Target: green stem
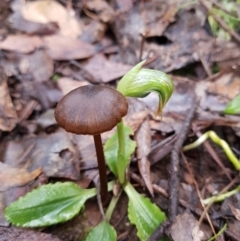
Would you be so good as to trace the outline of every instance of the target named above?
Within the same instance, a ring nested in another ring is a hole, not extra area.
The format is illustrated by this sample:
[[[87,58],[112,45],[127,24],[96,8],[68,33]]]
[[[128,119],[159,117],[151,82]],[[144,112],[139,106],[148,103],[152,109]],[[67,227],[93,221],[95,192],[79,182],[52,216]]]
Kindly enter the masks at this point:
[[[208,131],[201,136],[194,142],[188,145],[184,146],[182,150],[185,151],[191,150],[191,149],[195,148],[201,144],[209,138],[214,142],[219,145],[221,146],[228,158],[232,163],[234,165],[235,169],[239,171],[240,169],[240,163],[239,161],[234,154],[231,149],[227,142],[224,140],[219,138],[219,136],[213,131]]]
[[[112,214],[120,197],[122,192],[122,189],[118,194],[117,196],[113,196],[107,210],[105,214],[105,218],[107,222],[108,221],[109,223]]]
[[[238,186],[234,189],[228,192],[222,194],[218,196],[213,196],[203,200],[203,204],[205,205],[209,205],[207,204],[214,202],[219,202],[224,200],[229,197],[231,197],[231,196],[236,194],[239,193],[240,189],[240,185]]]
[[[119,164],[124,159],[125,155],[125,137],[123,121],[121,120],[122,121],[117,124],[118,142],[118,156],[117,158]],[[123,184],[125,181],[125,171],[121,170],[122,165],[119,165],[118,172],[118,177],[121,184]]]
[[[211,241],[215,240],[226,230],[227,226],[226,222],[225,224],[221,230],[215,235],[211,238],[206,241]]]

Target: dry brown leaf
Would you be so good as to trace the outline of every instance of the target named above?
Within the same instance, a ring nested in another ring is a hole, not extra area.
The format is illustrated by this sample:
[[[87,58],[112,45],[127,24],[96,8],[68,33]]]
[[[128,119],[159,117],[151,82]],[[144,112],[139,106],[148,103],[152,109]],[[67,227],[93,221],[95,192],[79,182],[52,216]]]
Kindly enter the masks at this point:
[[[36,36],[25,35],[23,34],[13,35],[9,34],[4,40],[0,42],[0,49],[9,51],[13,51],[26,54],[29,53],[42,46],[42,40],[40,37]]]
[[[7,190],[13,187],[20,186],[22,186],[28,183],[33,180],[41,174],[42,170],[42,168],[38,168],[31,172],[29,172],[24,168],[14,168],[4,163],[0,162],[0,191],[2,192]]]
[[[174,4],[168,4],[167,2],[158,0],[158,1],[145,2],[142,4],[140,4],[140,10],[141,14],[144,24],[144,33],[147,37],[156,36],[161,36],[171,22],[173,22],[176,14],[178,11],[178,7]]]
[[[43,43],[46,48],[49,55],[55,60],[63,60],[82,59],[87,58],[92,56],[95,52],[95,50],[93,46],[87,43],[81,41],[77,39],[67,37],[59,35],[51,35],[53,36],[49,36],[43,37]]]
[[[80,26],[78,22],[72,9],[67,10],[66,8],[65,8],[59,3],[55,1],[44,0],[40,0],[42,1],[26,2],[22,7],[22,14],[24,18],[25,19],[29,21],[45,24],[51,22],[55,22],[58,24],[59,28],[59,34],[65,36],[76,38],[81,34],[81,31]]]
[[[107,2],[103,0],[92,0],[90,1],[86,1],[86,3],[85,5],[87,8],[88,9],[96,13],[97,13],[97,17],[99,17],[102,21],[106,23],[111,21],[114,15],[114,11],[113,10]]]
[[[75,146],[71,139],[71,134],[64,131],[60,131],[49,135],[38,136],[29,138],[23,138],[21,142],[17,141],[12,141],[7,144],[6,150],[4,156],[4,163],[13,166],[23,166],[28,164],[28,170],[34,170],[40,167],[42,167],[44,174],[49,177],[59,177],[72,179],[77,180],[80,174],[78,161],[79,155],[75,148]],[[35,145],[29,152],[27,156],[25,154],[30,145]],[[21,160],[24,154],[25,156],[24,160]]]
[[[36,81],[48,81],[53,74],[54,65],[53,61],[46,52],[45,50],[36,50],[36,51],[32,53],[29,55],[22,56],[22,57],[19,63],[19,69],[22,74],[30,76]]]
[[[10,6],[13,13],[8,17],[8,21],[13,29],[16,29],[29,34],[37,34],[41,35],[50,34],[56,33],[59,29],[58,25],[54,22],[43,24],[25,20],[23,17],[21,12],[23,0],[14,0],[10,2]]]
[[[205,240],[211,237],[209,233],[210,232],[203,232],[199,226],[197,221],[193,215],[190,213],[186,212],[178,215],[175,220],[172,226],[170,231],[173,241],[200,241]]]
[[[240,221],[240,209],[238,209],[233,206],[229,204],[228,204],[231,210],[231,211],[236,219],[239,221]]]
[[[89,85],[89,82],[85,81],[80,81],[74,80],[70,78],[64,77],[60,78],[59,78],[57,82],[58,86],[61,90],[63,94],[64,95],[65,95],[74,89],[75,89],[82,86]]]
[[[92,20],[87,19],[87,20],[83,27],[83,31],[80,37],[80,41],[81,40],[85,42],[92,43],[96,43],[101,41],[104,37],[105,33],[107,30],[107,24],[104,23],[100,21]]]
[[[231,72],[233,73],[227,73],[220,76],[214,81],[199,81],[196,85],[195,91],[200,100],[200,106],[201,106],[203,110],[209,110],[215,112],[220,112],[224,110],[228,102],[238,95],[240,92],[240,86],[239,82],[240,80],[240,76]]]
[[[133,67],[129,65],[123,65],[125,64],[111,62],[106,59],[103,54],[97,54],[89,60],[87,64],[85,65],[85,69],[94,76],[94,79],[98,82],[102,82],[106,83],[119,78],[121,77]]]
[[[31,241],[60,241],[60,239],[50,234],[45,233],[37,231],[24,229],[13,227],[0,227],[0,236],[2,241],[14,241],[18,240]]]
[[[18,119],[17,114],[12,102],[7,83],[7,78],[2,67],[0,65],[0,130],[7,131],[11,131],[16,125],[18,121]]]
[[[137,149],[138,167],[141,175],[149,191],[152,196],[154,195],[153,190],[152,184],[150,167],[150,163],[147,157],[151,149],[151,132],[150,128],[149,121],[147,118],[141,125],[135,135],[135,139],[137,143]]]

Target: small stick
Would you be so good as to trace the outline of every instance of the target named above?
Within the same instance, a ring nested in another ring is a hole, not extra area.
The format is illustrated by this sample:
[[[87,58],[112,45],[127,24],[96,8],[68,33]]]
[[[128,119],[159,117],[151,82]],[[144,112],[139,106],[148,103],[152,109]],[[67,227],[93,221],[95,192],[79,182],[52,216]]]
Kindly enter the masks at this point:
[[[154,233],[148,240],[149,241],[158,241],[163,235],[169,227],[171,225],[167,225],[169,222],[166,223],[166,220],[165,222],[161,224],[163,228],[161,229],[157,229]],[[188,204],[185,200],[181,199],[179,199],[179,203],[182,207],[187,209],[199,217],[201,217],[203,213],[203,211],[198,208],[194,207],[193,206]],[[156,184],[153,184],[153,188],[156,193],[158,193],[166,198],[169,198],[169,196],[166,190]],[[236,235],[230,231],[227,230],[223,233],[225,233],[227,237],[234,241],[239,241],[238,237],[236,237]],[[143,180],[139,175],[135,174],[130,177],[135,181],[141,185],[142,185],[143,181]],[[221,229],[221,228],[218,222],[213,220],[212,222],[214,227],[219,230]],[[206,218],[204,214],[203,220],[206,221]]]
[[[148,240],[149,241],[157,241],[161,238],[174,220],[177,214],[177,210],[179,199],[179,187],[180,183],[179,178],[179,154],[186,136],[195,112],[197,108],[199,102],[197,98],[195,97],[193,101],[193,103],[190,110],[185,122],[183,124],[180,132],[175,143],[172,151],[170,167],[169,193],[170,204],[169,211],[169,219],[167,220],[159,226],[153,234]],[[153,185],[153,189],[158,191],[155,185]]]
[[[182,127],[172,151],[171,155],[170,170],[169,191],[170,202],[169,213],[169,219],[172,223],[173,222],[177,214],[178,203],[179,191],[180,180],[179,179],[179,154],[181,150],[183,143],[185,139],[195,112],[197,108],[199,102],[196,97],[195,99],[194,97],[193,103],[190,110],[185,122],[186,123],[183,123]]]

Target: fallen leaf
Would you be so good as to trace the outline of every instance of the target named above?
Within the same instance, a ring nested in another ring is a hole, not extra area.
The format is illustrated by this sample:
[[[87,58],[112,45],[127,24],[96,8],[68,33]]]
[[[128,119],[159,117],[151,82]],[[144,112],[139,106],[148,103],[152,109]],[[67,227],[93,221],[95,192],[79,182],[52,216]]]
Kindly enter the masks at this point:
[[[95,12],[100,19],[105,23],[110,22],[114,16],[114,12],[113,10],[107,2],[103,0],[91,0],[86,2],[85,3],[85,7],[93,12]]]
[[[13,167],[19,167],[23,166],[28,162],[28,170],[31,171],[36,169],[42,167],[43,172],[46,176],[51,177],[58,177],[67,178],[71,179],[78,180],[80,174],[78,160],[78,154],[76,151],[75,146],[71,139],[71,135],[64,131],[60,131],[53,134],[27,138],[23,138],[20,142],[18,141],[12,141],[8,142],[4,155],[3,159],[5,163]],[[34,145],[34,146],[25,157],[23,160],[21,160],[24,154],[30,145]]]
[[[47,51],[41,50],[36,50],[36,51],[28,55],[24,55],[21,59],[18,66],[21,73],[29,76],[36,81],[40,81],[38,82],[49,80],[50,78],[53,74],[54,65],[53,61],[46,52]]]
[[[62,97],[62,93],[57,87],[55,82],[51,81],[36,82],[32,81],[25,81],[23,84],[22,99],[26,101],[31,101],[32,99],[36,100],[41,104],[42,110],[45,110],[52,107],[56,105]]]
[[[58,24],[59,28],[59,34],[65,36],[76,38],[81,34],[81,31],[80,26],[75,16],[75,14],[73,10],[64,8],[61,4],[55,1],[42,0],[40,1],[28,2],[24,2],[23,6],[22,7],[22,14],[23,18],[29,21],[45,24],[51,22],[55,22]]]
[[[81,40],[88,43],[97,43],[101,41],[104,37],[105,33],[107,30],[107,24],[104,23],[100,21],[92,20],[87,19],[86,24],[84,24],[83,29],[83,31],[80,37],[78,38]]]
[[[19,53],[23,53],[25,54],[29,53],[33,51],[37,48],[41,47],[43,43],[41,38],[37,36],[33,36],[21,34],[13,35],[9,34],[4,40],[0,42],[0,49],[8,51],[14,51]]]
[[[238,95],[240,92],[240,87],[239,83],[240,79],[239,75],[237,75],[233,73],[227,73],[218,77],[216,80],[212,81],[200,81],[196,84],[196,88],[195,91],[197,95],[200,99],[200,106],[201,106],[203,110],[209,110],[213,112],[222,112],[225,108],[228,102]]]
[[[138,167],[141,175],[149,191],[152,196],[154,195],[153,190],[152,184],[150,167],[150,163],[148,159],[148,155],[151,149],[151,132],[150,128],[149,121],[150,120],[146,119],[145,120],[141,125],[135,134],[135,139],[137,143],[137,149]]]
[[[14,241],[19,240],[30,241],[34,240],[35,241],[61,241],[58,238],[50,234],[39,232],[40,231],[29,230],[13,227],[0,227],[0,232],[1,240],[4,241]]]
[[[183,214],[179,214],[176,218],[170,229],[171,236],[173,240],[174,241],[200,241],[208,239],[211,237],[211,233],[205,231],[203,232],[201,228],[199,226],[197,221],[194,216],[191,213],[185,212]]]
[[[14,168],[4,163],[0,162],[0,191],[2,192],[7,190],[11,188],[11,187],[20,186],[24,185],[33,180],[41,174],[42,170],[41,168],[35,169],[34,171],[30,172],[29,172],[24,168]]]
[[[85,65],[85,69],[94,76],[95,80],[97,80],[97,82],[101,82],[105,83],[117,79],[121,77],[132,68],[132,66],[126,65],[119,63],[109,62],[103,54],[97,54],[89,60],[87,64]]]
[[[144,28],[143,33],[146,37],[157,36],[161,36],[166,29],[169,24],[170,23],[174,21],[175,15],[177,13],[178,9],[176,5],[177,4],[168,4],[167,2],[161,1],[157,1],[142,2],[140,5],[140,10],[142,18],[144,22]]]
[[[231,211],[236,219],[239,221],[240,221],[240,209],[238,209],[233,206],[229,204],[228,204],[231,210]]]
[[[89,44],[73,38],[57,35],[51,35],[53,36],[49,36],[43,37],[43,44],[51,58],[55,60],[62,60],[81,59],[88,58],[95,54],[95,50],[93,46]]]
[[[231,67],[237,67],[237,63],[239,65],[240,54],[240,50],[238,44],[234,42],[226,41],[225,41],[219,38],[215,39],[215,45],[211,52],[210,61],[213,63],[218,63],[222,70],[224,70],[230,67],[231,72],[232,71],[235,70]]]
[[[52,34],[57,32],[59,28],[58,29],[57,23],[50,22],[50,23],[43,24],[34,22],[28,21],[24,19],[21,13],[22,5],[23,2],[20,0],[14,0],[10,2],[10,6],[13,13],[8,17],[8,21],[13,29],[16,29],[29,34],[38,34],[42,36],[43,35],[48,34]]]
[[[53,125],[57,125],[57,123],[54,116],[55,109],[49,109],[43,113],[38,117],[36,121],[37,121],[37,122],[42,128],[46,128]]]
[[[132,1],[124,0],[117,0],[115,1],[116,7],[116,9],[117,11],[122,13],[127,12],[131,10],[133,6],[133,2]]]
[[[85,81],[80,81],[74,80],[70,78],[64,77],[57,79],[57,84],[59,88],[62,92],[64,96],[65,95],[74,89],[75,89],[82,86],[89,85],[89,82]]]
[[[18,119],[16,111],[13,105],[9,91],[7,82],[7,78],[4,72],[4,70],[0,65],[0,130],[7,131],[11,131],[16,125],[18,121]]]

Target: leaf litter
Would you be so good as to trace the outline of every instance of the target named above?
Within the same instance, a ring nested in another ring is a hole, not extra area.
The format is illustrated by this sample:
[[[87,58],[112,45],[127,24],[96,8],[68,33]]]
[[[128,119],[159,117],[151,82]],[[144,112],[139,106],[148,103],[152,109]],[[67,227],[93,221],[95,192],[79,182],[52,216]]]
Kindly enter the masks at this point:
[[[206,13],[198,3],[184,7],[181,1],[118,1],[89,1],[82,4],[75,1],[36,1],[24,2],[16,0],[3,2],[1,19],[4,23],[0,30],[0,94],[0,131],[1,164],[0,169],[3,180],[0,189],[4,191],[0,197],[0,222],[3,227],[8,225],[3,215],[4,208],[11,202],[38,186],[50,181],[71,179],[85,188],[90,187],[98,174],[96,167],[96,158],[92,138],[67,134],[57,127],[53,114],[54,108],[62,96],[75,88],[92,83],[99,84],[108,84],[114,87],[120,78],[141,59],[147,58],[151,60],[147,67],[167,72],[171,75],[175,86],[174,94],[164,109],[161,118],[154,115],[158,102],[158,96],[151,94],[143,99],[128,98],[129,112],[124,119],[125,123],[132,127],[138,145],[130,166],[132,181],[147,196],[154,195],[153,201],[167,213],[168,205],[167,197],[161,196],[168,191],[169,165],[170,154],[177,139],[195,97],[199,98],[199,105],[194,115],[190,129],[185,137],[185,143],[192,143],[199,134],[212,129],[228,142],[235,154],[239,156],[239,116],[224,115],[223,111],[226,105],[240,93],[239,77],[240,55],[238,44],[231,40],[222,40],[213,36],[210,32]],[[185,154],[193,172],[193,177],[189,174],[184,164],[180,163],[179,172],[181,188],[180,187],[179,213],[169,229],[173,240],[204,240],[214,235],[208,222],[204,220],[204,229],[197,224],[201,214],[193,211],[203,209],[193,183],[197,182],[204,198],[220,191],[229,184],[229,180],[213,160],[208,148],[199,147]],[[78,240],[86,229],[100,223],[101,215],[94,200],[87,208],[87,217],[98,216],[95,223],[88,222],[79,228],[78,223],[85,219],[81,215],[74,221],[38,232],[5,227],[0,230],[5,240],[14,240],[16,236],[42,240]],[[217,233],[221,228],[221,222],[227,223],[227,230],[221,235],[232,241],[238,236],[239,214],[238,193],[221,203],[213,204],[208,214]],[[119,237],[136,240],[136,233],[134,229],[130,229],[126,214],[122,210],[127,204],[126,197],[122,197],[121,204],[116,211],[111,222],[117,224],[116,228]],[[209,142],[222,164],[234,178],[237,174],[220,148]],[[73,232],[63,234],[61,228],[68,229],[65,225],[74,225]],[[111,134],[106,132],[103,136],[104,143]],[[53,233],[54,237],[43,232]],[[119,223],[120,213],[123,217]],[[238,179],[234,185],[240,184]]]

